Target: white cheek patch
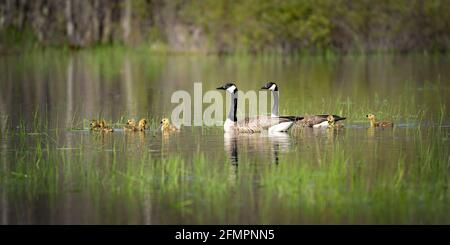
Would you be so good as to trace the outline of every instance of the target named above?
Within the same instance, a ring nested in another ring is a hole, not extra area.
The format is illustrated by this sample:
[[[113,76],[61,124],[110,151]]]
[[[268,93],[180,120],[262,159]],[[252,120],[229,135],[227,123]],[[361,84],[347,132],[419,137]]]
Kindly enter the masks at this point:
[[[237,86],[234,85],[230,86],[230,87],[226,89],[229,93],[234,93],[234,92],[236,88],[236,87]]]
[[[276,85],[274,84],[268,89],[274,91],[276,87]]]

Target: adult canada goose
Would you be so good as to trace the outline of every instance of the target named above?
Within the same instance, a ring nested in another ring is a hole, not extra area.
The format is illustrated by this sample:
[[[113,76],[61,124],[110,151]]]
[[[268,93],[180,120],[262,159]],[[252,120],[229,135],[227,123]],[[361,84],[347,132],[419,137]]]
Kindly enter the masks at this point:
[[[179,127],[178,129],[175,125],[170,124],[170,122],[168,118],[163,118],[160,123],[161,127],[161,130],[164,134],[165,133],[173,131],[179,131]]]
[[[320,127],[328,127],[328,122],[327,117],[330,115],[326,114],[321,114],[323,115],[301,115],[302,119],[295,122],[295,126],[311,127],[315,128]],[[273,117],[278,117],[278,88],[277,84],[273,82],[270,82],[266,84],[260,89],[272,90],[273,101],[273,105],[271,115]],[[345,117],[341,117],[336,115],[332,115],[334,119],[335,122],[346,119]]]
[[[328,128],[333,129],[340,129],[344,127],[344,125],[337,123],[335,123],[335,117],[333,115],[329,115],[327,118],[328,126]]]
[[[136,125],[136,121],[133,119],[128,119],[126,124],[123,129],[128,132],[133,132],[138,131],[138,127]]]
[[[393,127],[393,122],[387,121],[376,121],[375,115],[371,114],[366,115],[370,122],[370,126],[373,128],[374,127]]]
[[[224,124],[224,132],[232,132],[251,133],[260,132],[266,130],[269,132],[285,132],[289,130],[292,126],[295,121],[303,118],[299,117],[290,116],[282,117],[276,117],[261,115],[254,117],[250,118],[246,118],[242,120],[238,121],[236,116],[238,101],[238,90],[235,84],[231,83],[226,84],[216,89],[225,90],[231,94],[231,105],[229,113],[226,120]]]

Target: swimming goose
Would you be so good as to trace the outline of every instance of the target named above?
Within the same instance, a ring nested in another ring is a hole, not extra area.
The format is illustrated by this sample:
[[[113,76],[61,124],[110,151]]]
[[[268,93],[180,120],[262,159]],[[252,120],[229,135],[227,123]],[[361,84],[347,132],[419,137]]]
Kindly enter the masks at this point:
[[[373,127],[393,127],[393,122],[387,121],[382,121],[376,122],[375,115],[371,114],[366,115],[370,122],[370,126]]]
[[[126,124],[123,129],[125,130],[123,131],[133,132],[138,131],[138,126],[137,128],[136,123],[134,119],[128,119]]]
[[[295,126],[310,127],[316,128],[321,127],[328,127],[328,122],[327,117],[330,115],[326,114],[321,114],[323,115],[304,115],[298,116],[304,118],[301,120],[299,120],[295,122]],[[273,105],[271,115],[273,117],[278,117],[278,88],[277,84],[273,82],[270,82],[266,84],[260,89],[272,90],[273,101]],[[334,119],[335,122],[346,119],[345,117],[341,117],[336,115],[332,115]]]
[[[173,131],[179,131],[179,127],[178,129],[175,125],[170,124],[170,122],[168,118],[163,118],[160,123],[161,127],[161,130],[164,134],[165,133]]]
[[[226,90],[226,92],[230,93],[232,97],[230,110],[227,118],[224,124],[224,132],[230,132],[253,133],[268,130],[268,132],[284,132],[290,129],[296,120],[301,120],[301,117],[293,117],[289,116],[283,117],[276,117],[261,115],[255,117],[249,118],[248,117],[242,120],[238,121],[236,114],[238,102],[238,90],[235,84],[231,83],[226,84],[216,89],[222,90]]]
[[[327,118],[328,126],[328,128],[333,129],[340,129],[344,127],[344,125],[337,123],[336,125],[335,121],[335,117],[333,115],[329,115]]]

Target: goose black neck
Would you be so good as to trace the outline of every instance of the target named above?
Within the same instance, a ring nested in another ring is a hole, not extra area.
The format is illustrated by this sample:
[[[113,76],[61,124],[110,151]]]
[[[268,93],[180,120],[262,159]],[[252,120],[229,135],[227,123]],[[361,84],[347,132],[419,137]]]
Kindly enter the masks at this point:
[[[278,116],[278,97],[279,93],[278,90],[273,90],[275,91],[272,91],[273,100],[272,113],[271,111],[272,116]]]
[[[237,122],[237,118],[236,114],[237,108],[238,98],[237,91],[235,91],[235,92],[231,94],[231,105],[230,110],[228,115],[228,119],[229,119],[234,122]]]

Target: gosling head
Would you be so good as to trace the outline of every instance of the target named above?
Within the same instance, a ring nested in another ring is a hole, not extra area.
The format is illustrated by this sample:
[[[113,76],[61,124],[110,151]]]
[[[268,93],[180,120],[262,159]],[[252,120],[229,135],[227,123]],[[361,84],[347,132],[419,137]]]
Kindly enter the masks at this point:
[[[278,87],[276,83],[272,82],[269,82],[265,84],[261,89],[264,89],[274,91],[278,91]]]
[[[135,120],[133,119],[128,119],[126,124],[129,126],[135,126],[136,124]]]
[[[225,90],[230,93],[233,94],[237,92],[238,90],[235,84],[233,83],[227,83],[222,86],[217,88],[217,89],[221,90]]]
[[[328,115],[327,120],[329,124],[334,124],[335,120],[333,116],[334,115]]]
[[[100,127],[98,120],[92,120],[89,125],[90,125],[90,127],[91,129],[95,128]]]
[[[372,114],[367,114],[366,116],[370,121],[374,121],[375,120],[375,116]]]
[[[146,129],[147,121],[146,119],[141,119],[138,124],[138,126],[142,129]]]
[[[169,125],[170,122],[168,118],[163,118],[160,123],[162,126],[166,126]]]

